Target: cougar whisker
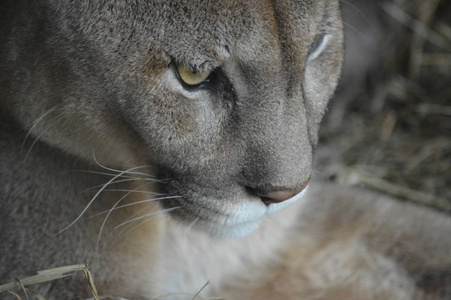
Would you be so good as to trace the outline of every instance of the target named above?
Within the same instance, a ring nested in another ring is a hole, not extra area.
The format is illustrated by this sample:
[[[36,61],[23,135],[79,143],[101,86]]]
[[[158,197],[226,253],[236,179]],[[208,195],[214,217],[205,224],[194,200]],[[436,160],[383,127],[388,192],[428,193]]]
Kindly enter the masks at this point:
[[[28,150],[25,156],[23,163],[25,165],[32,150],[36,144],[45,133],[46,133],[54,126],[60,121],[66,117],[64,116],[58,116],[57,120],[54,119],[52,124],[51,124],[44,129],[34,140]],[[25,144],[25,139],[24,142]]]
[[[128,172],[143,167],[133,167],[135,168],[131,168],[120,173],[111,179],[105,184],[104,188],[101,188],[94,196],[85,207],[82,212],[78,215],[76,219],[64,228],[58,232],[56,233],[59,234],[66,230],[75,224],[84,214],[89,208],[92,204],[103,191],[107,186],[122,175]]]
[[[96,247],[96,253],[98,250],[98,248],[103,230],[106,223],[109,217],[113,211],[116,206],[120,204],[120,202],[121,202],[131,194],[133,193],[144,186],[148,185],[147,184],[147,183],[137,187],[133,190],[130,190],[117,201],[109,211],[105,217],[100,229],[98,236]]]
[[[144,220],[126,232],[117,237],[116,243],[123,239],[126,236],[141,226],[149,222],[155,218],[156,217],[164,213],[170,212],[180,208],[181,207],[172,207],[174,208],[165,209],[155,212],[146,215],[141,217],[136,218],[133,220],[134,222],[127,221],[127,224],[132,224],[145,218],[145,217],[149,217],[149,219]],[[117,228],[121,227],[126,224],[121,224],[117,226],[115,227]]]
[[[140,209],[133,214],[129,216],[126,220],[126,221],[130,220],[143,213],[146,211],[150,210],[155,206],[153,206],[150,204],[149,204],[145,207]],[[121,235],[133,225],[131,224],[123,226],[116,235]]]
[[[138,182],[147,181],[151,181],[151,180],[144,178],[127,178],[125,179],[117,180],[111,183],[112,184],[122,183],[129,182],[133,182],[140,181]],[[96,190],[104,186],[103,183],[102,185],[98,185],[84,190],[86,192]],[[106,191],[114,191],[112,190],[103,190]],[[153,181],[148,183],[147,184],[153,183]]]
[[[343,24],[346,26],[347,26],[354,31],[359,34],[360,37],[366,39],[367,37],[356,28],[348,23],[344,21],[343,20]]]
[[[367,24],[371,25],[371,23],[369,19],[367,17],[365,13],[355,5],[350,2],[343,0],[339,0],[340,2],[345,4],[349,6],[359,13],[364,19],[367,23]]]
[[[184,236],[186,236],[187,232],[189,232],[192,228],[199,220],[201,218],[197,217],[194,221],[189,224],[184,230]]]
[[[166,197],[151,198],[144,200],[118,206],[117,206],[113,209],[116,210],[123,208],[129,207],[135,205],[153,202],[156,201],[170,199],[181,198],[181,196],[164,196]],[[104,214],[109,212],[111,210],[106,210],[95,214],[91,216],[86,218],[86,219],[90,219]]]
[[[103,169],[118,173],[123,174],[141,175],[142,176],[151,177],[151,175],[147,173],[141,172],[131,172],[131,170],[142,169],[147,169],[151,167],[152,166],[138,166],[128,170],[119,170],[112,168],[106,166],[100,163],[97,159],[93,150],[93,158],[96,164]]]
[[[155,192],[147,191],[141,191],[137,190],[137,191],[125,189],[104,189],[101,191],[106,192],[128,192],[132,191],[135,193],[144,194],[160,196],[164,195],[165,194]],[[116,183],[114,182],[110,183],[108,185]],[[149,183],[144,184],[147,185],[151,183]]]
[[[117,173],[112,173],[104,172],[89,170],[72,170],[74,171],[83,172],[93,174],[103,175],[111,177],[113,177],[117,175]],[[156,182],[160,181],[159,180],[155,178],[154,178],[148,174],[144,177],[137,177],[140,178],[143,180],[153,180]],[[133,178],[137,178],[135,173],[131,175],[122,175],[121,178],[129,178],[129,179]],[[131,176],[134,175],[136,176]]]
[[[174,207],[172,208],[171,208],[163,210],[153,213],[148,214],[135,218],[134,219],[125,221],[118,225],[113,228],[117,229],[127,224],[132,223],[147,217],[155,215],[156,213],[160,214],[164,212],[169,212],[179,208],[181,207]]]
[[[26,135],[22,144],[22,149],[31,133],[37,125],[40,122],[50,114],[58,108],[59,104],[57,104],[52,107],[46,112],[37,119],[28,125],[29,126],[31,126]]]

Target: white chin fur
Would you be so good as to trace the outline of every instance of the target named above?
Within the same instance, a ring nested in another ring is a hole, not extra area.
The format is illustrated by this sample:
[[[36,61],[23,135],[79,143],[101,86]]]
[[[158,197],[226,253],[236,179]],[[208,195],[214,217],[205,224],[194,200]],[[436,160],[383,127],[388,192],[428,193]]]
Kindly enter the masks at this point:
[[[209,230],[210,234],[218,238],[223,239],[230,239],[241,238],[249,235],[254,232],[259,228],[263,218],[250,222],[240,224],[224,226],[218,228],[217,224]]]
[[[212,224],[208,230],[211,234],[220,238],[240,238],[249,235],[258,229],[266,216],[273,214],[281,210],[305,197],[308,187],[302,191],[302,192],[291,198],[283,202],[267,206],[259,199],[252,199],[251,201],[247,201],[234,208],[233,213],[227,218],[221,219],[218,223]]]

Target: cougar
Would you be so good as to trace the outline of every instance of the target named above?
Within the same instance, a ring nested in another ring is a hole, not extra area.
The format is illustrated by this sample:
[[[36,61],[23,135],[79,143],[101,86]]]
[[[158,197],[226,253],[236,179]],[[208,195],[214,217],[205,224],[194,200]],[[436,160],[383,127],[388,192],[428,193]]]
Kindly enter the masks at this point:
[[[359,189],[342,187],[310,180],[320,121],[339,79],[343,55],[343,39],[339,0],[261,0],[251,1],[173,0],[97,1],[3,0],[0,5],[0,54],[1,114],[0,169],[1,213],[0,282],[5,283],[34,274],[38,270],[88,262],[99,294],[124,299],[187,299],[220,297],[226,299],[409,299],[429,297],[444,298],[451,296],[451,220],[446,215]],[[30,288],[47,299],[86,299],[91,297],[85,278],[74,276]]]

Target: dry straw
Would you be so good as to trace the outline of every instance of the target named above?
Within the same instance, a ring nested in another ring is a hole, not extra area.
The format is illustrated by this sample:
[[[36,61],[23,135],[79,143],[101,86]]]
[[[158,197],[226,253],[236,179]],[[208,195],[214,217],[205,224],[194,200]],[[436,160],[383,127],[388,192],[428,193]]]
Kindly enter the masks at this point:
[[[76,275],[78,273],[82,272],[86,278],[91,292],[94,300],[99,300],[99,298],[96,287],[91,274],[88,267],[87,263],[83,264],[66,266],[50,269],[38,271],[36,275],[17,280],[14,282],[6,284],[0,286],[0,293],[4,292],[8,292],[13,295],[19,300],[23,299],[14,291],[22,290],[25,296],[25,299],[29,299],[26,287],[33,285],[41,284],[49,282]],[[34,291],[30,290],[31,293],[39,300],[44,300],[46,299]]]

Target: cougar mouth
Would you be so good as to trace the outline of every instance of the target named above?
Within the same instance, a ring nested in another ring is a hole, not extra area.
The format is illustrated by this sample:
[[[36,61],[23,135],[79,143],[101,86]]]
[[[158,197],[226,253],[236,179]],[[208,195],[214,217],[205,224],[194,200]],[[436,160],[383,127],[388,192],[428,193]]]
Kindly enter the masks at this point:
[[[274,203],[267,205],[255,194],[250,193],[243,187],[242,192],[232,195],[228,198],[219,198],[205,195],[197,197],[185,194],[178,198],[172,198],[161,201],[162,205],[166,208],[177,208],[168,213],[173,219],[182,224],[197,231],[204,232],[214,237],[221,238],[238,238],[246,236],[256,231],[267,216],[275,213],[298,201],[304,197],[307,191],[307,187],[300,193],[281,203]]]

